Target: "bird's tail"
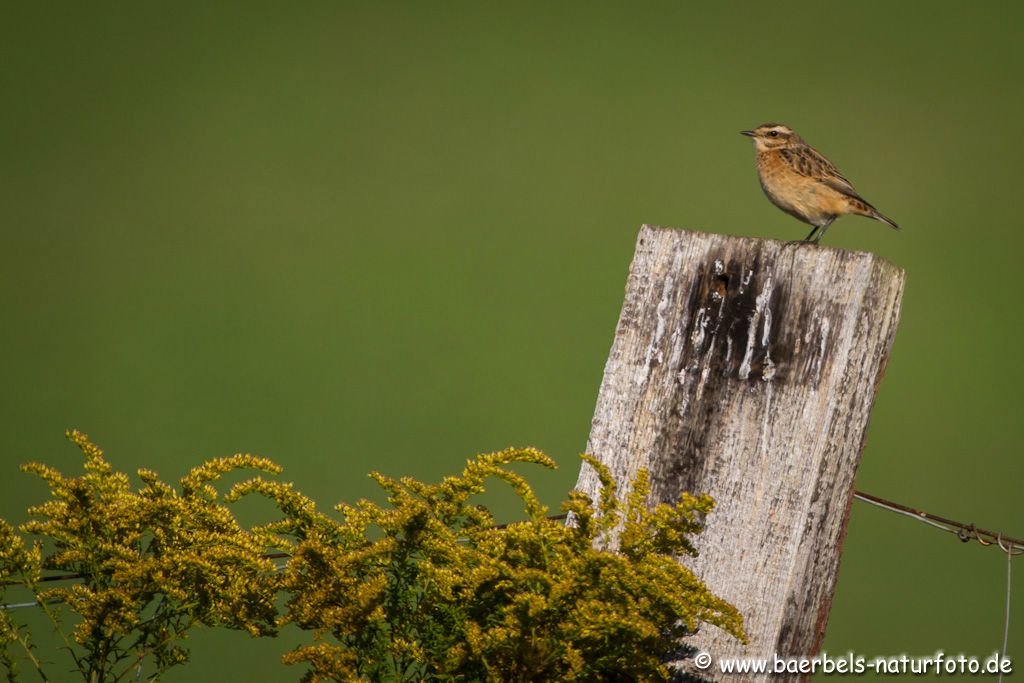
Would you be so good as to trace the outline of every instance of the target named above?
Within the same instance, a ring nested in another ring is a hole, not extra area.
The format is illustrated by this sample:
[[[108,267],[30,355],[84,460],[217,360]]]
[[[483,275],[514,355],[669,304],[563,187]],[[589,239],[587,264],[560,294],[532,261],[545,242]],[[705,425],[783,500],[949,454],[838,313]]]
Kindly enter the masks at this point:
[[[872,207],[871,217],[875,219],[883,222],[887,224],[896,230],[900,230],[899,226],[896,222],[889,218],[884,215]]]
[[[859,213],[863,216],[876,220],[880,220],[884,223],[888,223],[894,230],[898,230],[899,227],[894,220],[869,204],[863,200],[863,198],[858,197],[859,202],[853,203],[855,209],[860,209]],[[858,203],[862,206],[857,206]]]
[[[895,230],[899,230],[899,225],[897,225],[895,220],[884,215],[876,209],[872,215],[871,213],[871,218],[878,220],[880,220],[884,223],[889,223],[889,226]]]
[[[854,212],[883,222],[895,229],[900,230],[897,223],[880,212],[871,204],[859,196],[850,196],[850,203]]]

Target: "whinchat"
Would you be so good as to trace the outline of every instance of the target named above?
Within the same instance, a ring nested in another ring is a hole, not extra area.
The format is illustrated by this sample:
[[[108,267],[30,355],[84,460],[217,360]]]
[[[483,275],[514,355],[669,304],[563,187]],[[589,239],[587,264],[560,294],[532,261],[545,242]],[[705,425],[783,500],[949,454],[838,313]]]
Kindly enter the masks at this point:
[[[859,195],[848,180],[842,176],[831,162],[809,145],[792,129],[782,124],[766,123],[754,129],[740,132],[753,139],[757,155],[756,163],[761,186],[769,200],[783,211],[815,227],[803,241],[817,243],[834,220],[841,215],[854,214],[869,217],[886,223],[896,230],[900,227]]]

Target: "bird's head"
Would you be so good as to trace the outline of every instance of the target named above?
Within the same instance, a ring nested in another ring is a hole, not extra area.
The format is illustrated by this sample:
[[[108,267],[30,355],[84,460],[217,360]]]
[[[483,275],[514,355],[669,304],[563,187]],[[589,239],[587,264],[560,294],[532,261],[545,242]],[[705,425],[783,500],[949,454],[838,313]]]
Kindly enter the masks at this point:
[[[759,126],[753,130],[741,131],[742,134],[752,138],[758,152],[788,146],[792,144],[802,142],[801,138],[790,128],[786,125],[774,123],[767,123]]]

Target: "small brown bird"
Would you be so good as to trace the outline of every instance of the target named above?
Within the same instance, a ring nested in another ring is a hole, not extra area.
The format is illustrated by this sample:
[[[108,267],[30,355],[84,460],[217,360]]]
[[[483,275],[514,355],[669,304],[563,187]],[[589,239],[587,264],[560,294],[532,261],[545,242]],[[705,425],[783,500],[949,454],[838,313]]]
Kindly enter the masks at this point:
[[[817,243],[834,220],[841,215],[854,214],[869,217],[886,223],[898,230],[899,226],[859,195],[848,180],[842,176],[831,162],[809,145],[792,129],[782,124],[766,123],[753,130],[740,132],[753,139],[757,155],[757,167],[761,186],[770,201],[785,212],[815,227],[803,241]]]

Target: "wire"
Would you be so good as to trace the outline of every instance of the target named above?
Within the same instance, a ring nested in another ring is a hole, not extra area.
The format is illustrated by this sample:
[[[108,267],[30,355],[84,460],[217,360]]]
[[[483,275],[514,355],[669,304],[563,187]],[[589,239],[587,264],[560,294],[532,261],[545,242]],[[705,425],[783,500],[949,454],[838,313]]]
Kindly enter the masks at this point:
[[[979,528],[972,524],[967,524],[913,508],[869,494],[856,490],[853,495],[858,499],[881,508],[910,517],[944,531],[955,534],[964,542],[975,540],[984,546],[1007,543],[1006,552],[1014,556],[1024,554],[1024,540],[1010,537],[1000,532],[995,532]]]
[[[39,607],[40,603],[36,601],[31,602],[8,604],[0,604],[0,610],[5,611],[27,608]],[[55,598],[56,599],[47,600],[45,604],[50,605],[63,603],[63,599]]]
[[[982,545],[1007,545],[1004,549],[1010,558],[1024,553],[1024,540],[979,528],[972,524],[966,524],[913,508],[860,491],[854,491],[855,498],[886,510],[909,517],[943,531],[957,535],[964,542],[975,540]],[[40,577],[37,582],[63,581],[80,579],[84,576],[78,572]],[[277,552],[264,555],[265,559],[281,559],[290,557],[289,553]],[[14,609],[37,603],[12,605],[0,605],[0,609]],[[9,585],[24,585],[23,581],[0,581],[0,586]],[[546,517],[552,521],[566,519],[565,513]],[[506,529],[510,523],[496,525],[494,529]]]
[[[1011,604],[1012,564],[1013,557],[1024,554],[1024,541],[1005,536],[1000,532],[993,532],[978,528],[973,524],[967,524],[941,517],[855,490],[854,496],[863,501],[890,511],[907,516],[947,532],[956,534],[961,541],[968,542],[973,539],[983,546],[996,545],[1007,554],[1006,596],[1003,639],[999,667],[999,683],[1003,681],[1003,672],[1002,663],[1006,658],[1009,634]],[[983,536],[993,540],[984,540]]]
[[[1015,555],[1012,551],[1012,546],[1003,549],[1001,538],[997,538],[1001,549],[1005,550],[1007,554],[1007,575],[1006,598],[1005,612],[1004,631],[1002,648],[1000,660],[1000,671],[998,681],[1002,683],[1003,677],[1003,670],[1002,663],[1006,658],[1008,642],[1011,604],[1012,566],[1012,559]]]

